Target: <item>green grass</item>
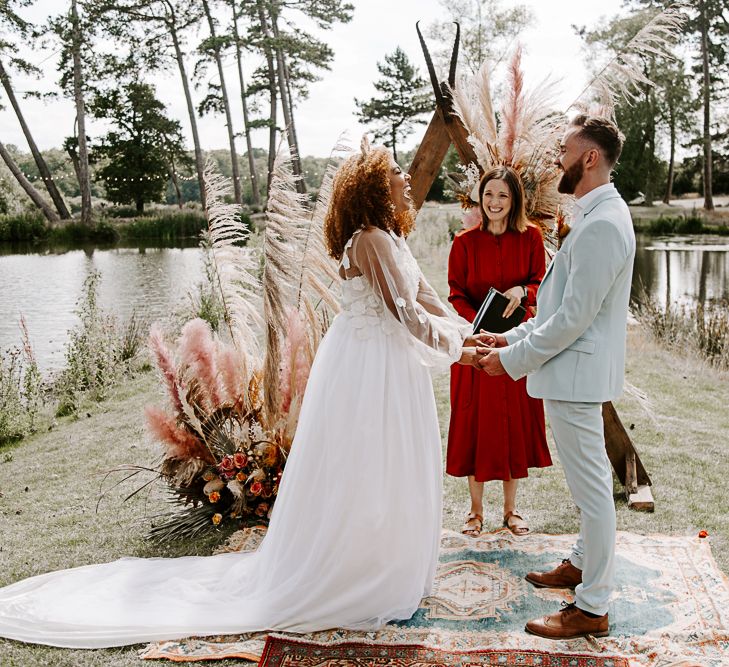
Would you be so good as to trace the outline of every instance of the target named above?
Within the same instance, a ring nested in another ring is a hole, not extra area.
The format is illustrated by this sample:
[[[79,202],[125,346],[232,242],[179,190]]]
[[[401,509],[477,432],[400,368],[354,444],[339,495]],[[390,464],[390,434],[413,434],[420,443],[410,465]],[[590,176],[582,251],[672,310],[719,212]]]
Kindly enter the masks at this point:
[[[51,227],[39,213],[0,216],[0,243],[16,244],[25,243],[41,243],[53,246],[63,246],[77,244],[95,244],[106,245],[122,240],[126,241],[147,240],[169,242],[185,238],[195,238],[208,226],[204,214],[198,210],[179,210],[171,208],[157,211],[143,216],[126,219],[104,214],[95,220],[92,226],[88,227],[75,220],[61,222]],[[250,219],[247,213],[243,213],[244,218],[250,223]]]
[[[122,503],[138,482],[130,481],[110,491],[95,509],[102,490],[111,484],[104,473],[123,463],[146,465],[154,461],[158,451],[145,434],[142,413],[145,404],[160,402],[160,384],[153,373],[146,373],[115,389],[104,403],[83,406],[78,419],[63,418],[51,431],[36,434],[23,442],[0,449],[0,586],[50,570],[112,560],[124,556],[172,556],[209,554],[223,536],[161,546],[144,541],[151,515],[163,509],[161,485]],[[729,465],[726,449],[729,438],[729,373],[714,370],[696,358],[667,352],[636,327],[629,332],[627,380],[648,395],[649,411],[631,395],[616,401],[616,407],[653,482],[656,513],[648,514],[630,511],[617,483],[615,487],[618,529],[643,534],[696,535],[700,529],[708,530],[715,557],[723,571],[729,571],[729,503],[725,494]],[[578,515],[570,499],[562,471],[550,439],[555,466],[534,472],[521,485],[517,501],[535,532],[572,533],[578,531]],[[40,667],[45,665],[83,667],[115,665],[121,667],[156,664],[136,657],[140,646],[91,651],[53,649],[0,640],[2,666]],[[439,241],[445,228],[436,211],[427,208],[413,243],[427,276],[442,295],[447,287],[446,275],[447,246]],[[445,477],[443,525],[458,531],[468,504],[466,480]],[[501,484],[495,481],[486,485],[485,530],[495,530],[501,526]],[[448,373],[441,372],[433,376],[443,438],[448,424]],[[204,667],[209,663],[188,663]],[[221,664],[241,664],[232,660]]]

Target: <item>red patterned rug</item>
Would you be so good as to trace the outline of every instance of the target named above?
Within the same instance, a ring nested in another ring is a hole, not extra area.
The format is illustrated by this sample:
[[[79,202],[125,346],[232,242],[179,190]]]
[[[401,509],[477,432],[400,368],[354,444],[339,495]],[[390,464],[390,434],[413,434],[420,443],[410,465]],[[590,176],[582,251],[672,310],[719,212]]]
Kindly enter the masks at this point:
[[[302,640],[279,635],[269,635],[258,667],[437,667],[489,665],[531,667],[629,667],[628,661],[624,657],[610,656],[552,653],[530,650],[504,649],[487,649],[456,651],[411,644],[382,644],[357,641],[326,644]]]

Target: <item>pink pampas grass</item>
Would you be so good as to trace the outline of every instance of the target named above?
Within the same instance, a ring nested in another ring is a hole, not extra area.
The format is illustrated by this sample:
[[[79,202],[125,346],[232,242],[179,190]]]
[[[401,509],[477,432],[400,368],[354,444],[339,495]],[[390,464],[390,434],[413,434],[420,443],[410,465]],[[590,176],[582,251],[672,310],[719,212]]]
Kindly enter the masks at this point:
[[[221,390],[225,392],[225,400],[231,404],[235,405],[244,398],[247,391],[247,382],[244,371],[245,367],[245,361],[242,354],[235,347],[219,344],[217,350],[217,364],[219,372],[221,384]]]
[[[208,399],[211,407],[217,407],[220,403],[220,395],[218,385],[218,377],[215,350],[215,345],[210,327],[204,320],[197,318],[190,321],[183,327],[178,348],[181,361],[184,365],[189,366],[193,377],[197,380],[202,397]]]
[[[155,406],[146,406],[145,411],[148,427],[153,436],[164,445],[166,452],[166,458],[185,460],[193,458],[198,458],[211,463],[215,463],[210,453],[197,437],[186,430],[178,426],[174,418]]]
[[[163,334],[156,324],[151,327],[149,337],[149,346],[163,377],[175,409],[178,413],[182,411],[182,404],[180,398],[180,388],[177,379],[177,373],[172,353],[166,345],[164,341]]]
[[[521,61],[522,51],[520,46],[516,51],[509,65],[508,82],[509,88],[507,102],[503,111],[504,139],[503,144],[504,150],[503,159],[506,164],[511,164],[513,160],[515,144],[521,133],[521,124],[524,107],[524,99],[523,95],[524,81],[523,73],[521,69]]]
[[[291,309],[287,318],[287,335],[284,348],[280,382],[281,390],[281,405],[283,413],[288,413],[294,398],[299,398],[303,395],[310,371],[310,365],[308,351],[308,335],[301,316],[298,310]]]

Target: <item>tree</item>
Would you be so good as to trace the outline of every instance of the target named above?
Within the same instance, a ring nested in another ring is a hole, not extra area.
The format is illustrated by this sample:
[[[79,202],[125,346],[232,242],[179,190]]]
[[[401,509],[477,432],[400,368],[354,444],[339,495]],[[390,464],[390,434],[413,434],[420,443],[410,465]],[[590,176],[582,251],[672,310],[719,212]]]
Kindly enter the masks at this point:
[[[139,82],[131,82],[119,89],[115,89],[95,97],[91,106],[94,116],[112,121],[114,129],[109,131],[95,148],[95,156],[106,158],[107,162],[97,173],[104,180],[108,199],[118,203],[134,202],[137,212],[143,213],[145,202],[162,200],[167,184],[167,172],[175,172],[171,166],[174,162],[186,159],[179,121],[166,118],[164,105],[156,99],[152,86]]]
[[[309,83],[320,78],[313,70],[329,69],[334,54],[326,44],[303,29],[301,16],[324,31],[330,29],[335,22],[348,22],[352,18],[353,5],[342,0],[256,0],[242,5],[249,19],[249,29],[246,41],[249,47],[264,52],[267,62],[254,73],[254,84],[248,89],[251,95],[268,93],[269,107],[268,117],[263,122],[251,121],[253,127],[264,124],[269,127],[269,185],[277,147],[277,108],[280,100],[289,146],[294,157],[293,166],[294,173],[300,176],[301,170],[294,112],[296,99],[306,98]],[[303,180],[299,179],[298,186],[303,192]]]
[[[427,35],[445,45],[442,49],[434,51],[434,61],[447,69],[451,53],[454,27],[453,22],[458,22],[461,28],[460,52],[463,61],[472,74],[476,73],[482,64],[488,61],[497,61],[507,54],[516,37],[533,22],[533,15],[527,6],[519,4],[503,9],[501,0],[438,0],[447,17],[444,21],[437,22],[429,27]]]
[[[669,60],[652,55],[642,57],[642,74],[655,85],[642,84],[637,87],[633,101],[616,107],[616,119],[626,138],[621,158],[615,172],[615,182],[624,197],[630,201],[640,190],[645,196],[646,203],[650,206],[661,190],[664,200],[669,197],[672,187],[676,148],[679,134],[691,132],[695,116],[696,105],[688,93],[689,83],[682,59]],[[658,9],[639,9],[626,17],[622,15],[604,22],[593,30],[582,28],[577,31],[589,47],[589,56],[591,63],[599,62],[601,52],[609,60],[615,57],[656,14]],[[668,173],[660,156],[662,130],[669,135]]]
[[[85,40],[77,5],[77,0],[71,0],[70,25],[70,47],[73,63],[73,83],[74,101],[76,109],[76,120],[79,168],[78,173],[81,196],[81,222],[85,225],[91,225],[91,192],[88,149],[85,125],[85,107],[83,69],[81,59],[81,50],[90,46],[87,40]]]
[[[702,109],[702,125],[701,140],[703,163],[704,208],[713,211],[713,187],[712,166],[714,162],[713,149],[713,138],[715,121],[712,117],[712,107],[720,108],[726,100],[727,90],[725,83],[729,70],[729,21],[726,16],[729,9],[726,0],[698,0],[684,6],[688,16],[685,31],[695,59],[693,70],[696,88],[699,92]],[[649,7],[662,9],[673,3],[672,0],[628,0],[629,5],[641,7]]]
[[[374,87],[381,95],[366,101],[354,100],[359,109],[358,116],[367,124],[376,123],[375,139],[384,139],[385,145],[391,147],[397,161],[397,142],[414,132],[414,124],[425,123],[419,116],[432,111],[432,102],[429,94],[425,92],[426,83],[401,48],[397,47],[393,53],[385,56],[384,63],[377,63],[378,70],[383,77],[374,83]]]
[[[210,10],[210,0],[201,0],[203,9],[207,20],[210,35],[200,45],[198,50],[216,63],[219,82],[215,88],[216,94],[207,98],[200,106],[200,111],[222,108],[225,114],[231,158],[232,170],[232,177],[235,203],[241,204],[241,190],[237,151],[235,144],[235,133],[232,122],[232,117],[225,79],[222,58],[222,50],[228,41],[226,37],[221,37],[216,34],[216,22]],[[203,70],[198,68],[198,72]]]
[[[36,206],[41,210],[49,222],[53,223],[58,221],[58,217],[54,210],[49,206],[34,187],[24,175],[10,155],[5,146],[0,141],[0,156],[6,165],[18,182],[28,195]]]
[[[163,66],[171,60],[177,65],[185,98],[193,141],[195,165],[201,201],[204,209],[205,205],[205,194],[203,174],[204,163],[197,125],[196,109],[193,101],[185,63],[184,32],[198,25],[203,16],[202,8],[197,0],[93,0],[97,16],[102,19],[108,32],[120,39],[126,39],[134,30],[141,30],[141,35],[136,39],[141,47],[145,49],[147,62],[156,66]]]
[[[239,12],[236,7],[236,0],[229,0],[230,7],[232,11],[232,39],[236,55],[236,60],[243,113],[244,131],[247,147],[247,153],[252,193],[252,202],[255,206],[259,207],[261,203],[258,176],[256,168],[251,136],[251,123],[249,115],[246,88],[243,72],[243,58],[242,54],[243,42],[241,39],[238,28]]]
[[[21,39],[29,39],[33,33],[32,26],[17,13],[15,7],[22,7],[30,4],[29,0],[24,0],[12,2],[8,0],[0,5],[0,82],[13,109],[23,132],[42,180],[61,218],[67,219],[71,217],[67,207],[52,177],[49,169],[35,142],[29,127],[22,112],[13,87],[10,74],[5,64],[26,74],[39,74],[39,69],[27,61],[17,56],[17,44],[9,37],[8,32],[16,32]]]

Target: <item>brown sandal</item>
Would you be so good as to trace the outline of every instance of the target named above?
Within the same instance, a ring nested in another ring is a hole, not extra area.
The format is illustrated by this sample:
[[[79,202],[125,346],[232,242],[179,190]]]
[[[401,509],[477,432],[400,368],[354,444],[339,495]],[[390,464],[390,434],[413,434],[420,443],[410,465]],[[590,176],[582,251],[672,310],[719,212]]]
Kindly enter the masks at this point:
[[[481,515],[474,512],[469,512],[466,516],[465,522],[461,531],[462,534],[474,537],[480,536],[483,526],[483,518]]]
[[[504,517],[503,526],[507,528],[515,535],[519,536],[528,534],[530,530],[524,519],[518,511],[509,511]],[[509,520],[513,518],[513,522]]]

